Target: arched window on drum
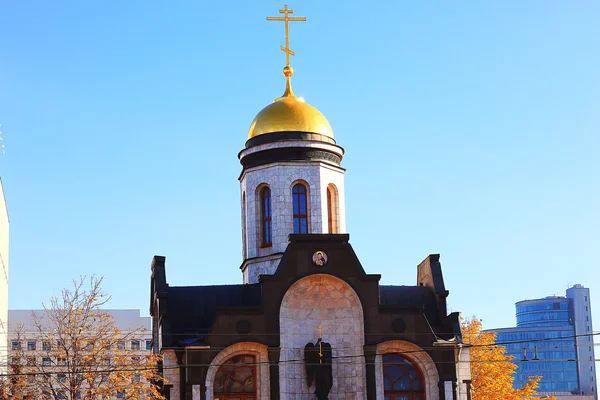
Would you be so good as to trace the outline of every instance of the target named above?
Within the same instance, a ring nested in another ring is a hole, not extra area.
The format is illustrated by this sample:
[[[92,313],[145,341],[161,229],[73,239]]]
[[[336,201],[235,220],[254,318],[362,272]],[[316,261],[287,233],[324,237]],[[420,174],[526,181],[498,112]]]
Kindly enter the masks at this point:
[[[231,358],[224,363],[218,370],[215,376],[213,388],[215,400],[257,400],[257,379],[255,357],[248,355],[239,355]]]
[[[303,184],[299,183],[294,185],[292,190],[293,212],[293,233],[298,234],[308,234],[308,215],[307,192],[307,187]]]
[[[271,190],[268,186],[264,186],[260,191],[260,231],[261,247],[272,247],[272,207]]]
[[[399,354],[395,353],[390,353],[382,355],[383,367],[383,372],[384,400],[425,400],[424,381],[422,375],[417,366],[410,361]]]
[[[328,233],[339,233],[340,230],[339,225],[339,209],[338,190],[334,184],[329,184],[327,187],[326,197],[327,195],[327,205],[328,227]]]

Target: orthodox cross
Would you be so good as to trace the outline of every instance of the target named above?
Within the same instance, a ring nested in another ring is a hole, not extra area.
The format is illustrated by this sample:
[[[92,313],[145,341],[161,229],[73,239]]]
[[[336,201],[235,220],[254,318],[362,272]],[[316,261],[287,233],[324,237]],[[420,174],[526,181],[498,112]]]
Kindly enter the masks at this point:
[[[320,364],[322,364],[323,353],[322,350],[322,325],[318,325],[319,338],[318,342],[319,344],[319,348]]]
[[[278,12],[285,15],[282,17],[266,17],[267,21],[284,21],[285,29],[285,47],[281,46],[280,45],[280,49],[286,53],[286,66],[290,66],[290,55],[295,55],[293,51],[289,47],[289,21],[295,21],[302,22],[306,21],[306,17],[291,17],[288,15],[293,13],[293,10],[289,9],[287,5],[284,5],[284,9]]]

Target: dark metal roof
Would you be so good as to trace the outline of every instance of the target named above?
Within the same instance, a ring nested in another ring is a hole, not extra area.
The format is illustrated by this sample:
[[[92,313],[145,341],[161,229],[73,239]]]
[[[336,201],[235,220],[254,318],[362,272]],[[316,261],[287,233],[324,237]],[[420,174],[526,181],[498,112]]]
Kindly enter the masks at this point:
[[[405,308],[413,308],[422,310],[430,322],[438,320],[438,306],[435,295],[431,289],[425,286],[401,286],[379,285],[380,305],[385,306],[393,306]]]
[[[181,343],[191,338],[198,338],[198,336],[209,332],[217,316],[217,307],[242,307],[247,306],[254,307],[262,305],[261,287],[259,283],[242,285],[193,286],[183,287],[168,287],[168,314],[174,343]]]
[[[429,306],[436,307],[436,302],[435,297],[430,288],[423,286],[403,286],[379,285],[380,305],[386,305],[404,307],[427,307]]]

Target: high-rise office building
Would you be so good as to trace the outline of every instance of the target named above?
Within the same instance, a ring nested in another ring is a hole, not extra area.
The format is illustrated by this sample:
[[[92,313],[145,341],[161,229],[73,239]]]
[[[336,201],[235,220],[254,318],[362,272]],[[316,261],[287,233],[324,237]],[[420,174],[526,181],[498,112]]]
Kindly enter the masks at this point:
[[[541,395],[554,395],[560,398],[573,399],[576,394],[580,398],[597,399],[597,392],[593,334],[590,297],[589,289],[578,284],[566,290],[566,296],[551,296],[539,299],[525,300],[516,303],[516,311],[517,327],[489,330],[497,333],[496,342],[506,346],[507,353],[515,357],[513,361],[518,365],[514,383],[515,388],[521,388],[530,376],[542,376],[538,390]]]

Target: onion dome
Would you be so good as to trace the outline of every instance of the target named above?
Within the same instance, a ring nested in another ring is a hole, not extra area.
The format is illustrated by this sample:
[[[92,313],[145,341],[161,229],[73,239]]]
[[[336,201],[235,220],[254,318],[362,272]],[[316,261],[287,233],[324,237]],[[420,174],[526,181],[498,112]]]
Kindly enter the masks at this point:
[[[292,67],[288,65],[283,69],[283,73],[286,78],[286,88],[284,94],[278,98],[271,104],[262,109],[255,117],[250,127],[248,134],[248,140],[252,139],[258,136],[271,133],[282,132],[298,132],[318,134],[333,140],[333,132],[328,121],[322,113],[316,108],[294,94],[291,85],[291,77],[293,73]]]

